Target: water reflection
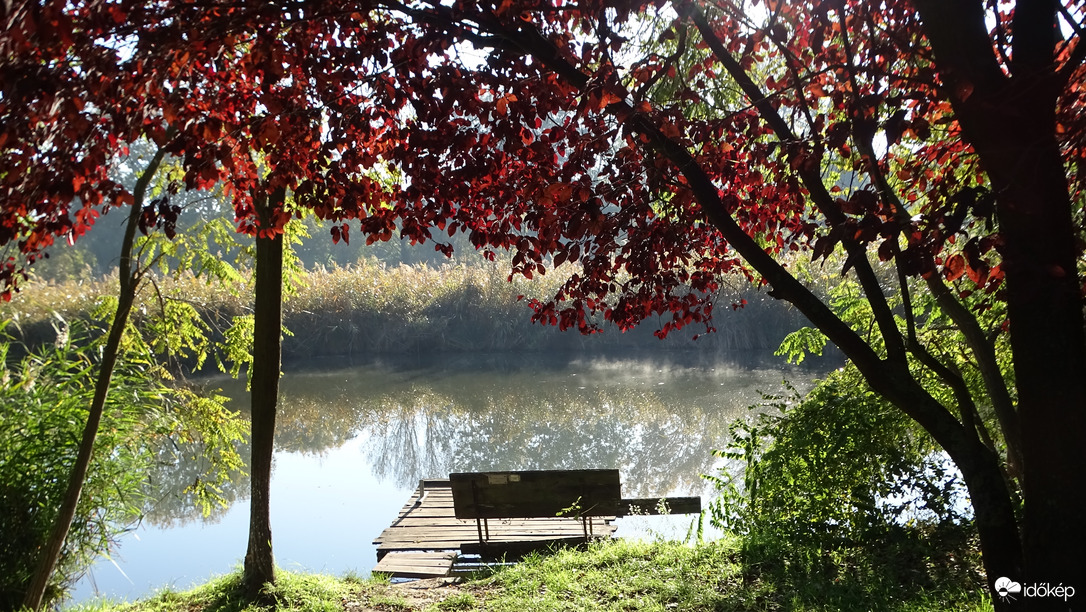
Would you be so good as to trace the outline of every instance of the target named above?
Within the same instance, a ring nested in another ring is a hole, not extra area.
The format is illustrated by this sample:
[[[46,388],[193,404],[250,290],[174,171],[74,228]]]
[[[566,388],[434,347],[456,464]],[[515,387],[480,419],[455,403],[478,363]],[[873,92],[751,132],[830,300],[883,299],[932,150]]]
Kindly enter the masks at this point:
[[[708,494],[699,475],[713,470],[712,450],[725,444],[728,424],[758,400],[760,391],[775,392],[785,378],[802,387],[826,366],[783,369],[778,359],[745,353],[742,360],[702,362],[681,354],[671,357],[533,357],[494,355],[469,359],[437,356],[409,361],[374,361],[362,364],[327,361],[289,370],[282,380],[271,507],[278,561],[317,571],[367,570],[375,560],[369,542],[388,523],[420,478],[443,477],[454,471],[584,468],[619,468],[626,496]],[[223,488],[223,496],[237,503],[202,520],[182,491],[198,473],[195,465],[165,461],[151,483],[160,488],[159,501],[147,514],[144,541],[162,534],[214,532],[216,542],[227,531],[243,541],[249,479],[239,475]],[[162,585],[192,574],[187,580],[206,580],[207,573],[229,571],[244,553],[243,544],[220,550],[204,550],[205,562],[179,573],[173,551],[136,550],[134,544],[125,544],[119,557],[143,555],[131,565],[156,565],[152,584]],[[208,381],[243,406],[248,404],[243,383],[224,379]],[[134,597],[143,594],[134,583],[115,595]],[[95,590],[83,584],[75,599],[87,599]],[[351,548],[339,549],[347,535]],[[106,571],[95,569],[100,583]]]
[[[693,365],[660,359],[652,361],[619,358],[518,360],[495,355],[481,361],[419,364],[408,368],[396,364],[373,363],[353,368],[303,373],[284,378],[277,441],[279,450],[319,454],[364,433],[371,442],[366,453],[374,476],[408,488],[422,478],[439,477],[455,471],[621,467],[627,491],[634,495],[699,487],[700,475],[711,462],[710,451],[722,443],[729,421],[757,401],[759,391],[774,391],[784,377],[808,377],[805,371],[782,372],[780,367],[741,367],[735,364]]]

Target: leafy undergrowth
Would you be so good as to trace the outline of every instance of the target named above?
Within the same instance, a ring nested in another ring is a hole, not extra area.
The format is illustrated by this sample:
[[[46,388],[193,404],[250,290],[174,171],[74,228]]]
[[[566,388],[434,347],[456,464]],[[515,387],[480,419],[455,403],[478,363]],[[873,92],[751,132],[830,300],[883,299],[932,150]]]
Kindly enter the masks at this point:
[[[595,610],[632,611],[825,611],[878,610],[912,612],[935,610],[979,611],[992,609],[989,599],[979,590],[951,589],[935,592],[919,592],[899,583],[883,583],[867,588],[782,578],[771,567],[743,567],[740,542],[732,539],[692,546],[663,542],[648,543],[617,541],[594,546],[587,551],[566,550],[550,555],[533,556],[520,564],[456,585],[437,584],[428,589],[349,577],[343,578],[282,572],[273,593],[275,608],[251,604],[240,593],[240,577],[234,573],[187,592],[168,592],[131,604],[100,604],[71,608],[67,612],[358,612],[472,610],[500,612]]]

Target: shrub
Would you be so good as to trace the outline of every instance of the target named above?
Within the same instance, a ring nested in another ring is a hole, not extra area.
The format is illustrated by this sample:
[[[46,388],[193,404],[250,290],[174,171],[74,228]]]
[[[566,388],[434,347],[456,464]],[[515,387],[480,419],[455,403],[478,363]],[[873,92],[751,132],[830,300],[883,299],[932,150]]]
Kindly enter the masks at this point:
[[[770,568],[813,583],[870,585],[875,581],[926,589],[960,586],[977,581],[975,535],[960,476],[930,439],[904,415],[869,391],[854,368],[835,371],[801,400],[796,396],[767,398],[769,410],[732,424],[733,447],[717,453],[727,461],[719,476],[711,478],[722,494],[711,506],[713,523],[747,536],[744,551],[749,565]]]
[[[0,610],[17,610],[37,561],[38,551],[48,537],[69,480],[95,385],[99,341],[91,341],[80,322],[59,328],[57,343],[41,347],[14,363],[7,363],[11,342],[0,342],[0,398],[4,413],[0,423]],[[144,483],[150,470],[162,457],[159,448],[171,440],[201,440],[201,450],[213,458],[196,497],[203,505],[213,501],[215,484],[225,478],[227,471],[241,466],[233,444],[244,431],[237,417],[225,411],[220,398],[200,396],[187,389],[167,386],[162,369],[154,364],[144,344],[131,341],[115,369],[91,469],[46,599],[54,600],[79,578],[96,556],[108,554],[116,535],[140,515],[147,502]]]

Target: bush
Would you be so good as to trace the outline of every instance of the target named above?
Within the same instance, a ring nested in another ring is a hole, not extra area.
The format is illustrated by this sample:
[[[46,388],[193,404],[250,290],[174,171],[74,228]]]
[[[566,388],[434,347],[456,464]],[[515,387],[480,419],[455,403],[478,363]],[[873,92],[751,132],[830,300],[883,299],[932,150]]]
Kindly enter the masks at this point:
[[[81,323],[69,328],[60,328],[56,344],[42,347],[15,363],[8,363],[10,342],[0,342],[0,399],[4,414],[0,422],[0,610],[17,610],[37,562],[38,550],[48,538],[67,486],[86,419],[98,369],[98,341],[89,341]],[[200,397],[189,390],[167,386],[163,370],[154,364],[145,346],[131,341],[115,370],[92,462],[78,508],[45,600],[55,600],[80,577],[97,556],[108,554],[116,535],[140,515],[147,503],[144,481],[157,460],[161,460],[160,448],[171,440],[200,440],[213,460],[203,486],[214,487],[228,469],[241,466],[233,444],[243,432],[239,418],[225,411],[219,398]],[[213,488],[195,492],[204,504],[214,496]]]
[[[770,568],[811,584],[862,584],[868,589],[874,581],[906,588],[938,589],[976,583],[979,560],[970,513],[958,473],[930,439],[903,414],[869,391],[854,368],[835,371],[804,398],[767,397],[770,410],[732,424],[733,448],[717,453],[728,461],[718,477],[712,478],[722,495],[711,506],[713,523],[745,535],[744,553],[749,566]]]

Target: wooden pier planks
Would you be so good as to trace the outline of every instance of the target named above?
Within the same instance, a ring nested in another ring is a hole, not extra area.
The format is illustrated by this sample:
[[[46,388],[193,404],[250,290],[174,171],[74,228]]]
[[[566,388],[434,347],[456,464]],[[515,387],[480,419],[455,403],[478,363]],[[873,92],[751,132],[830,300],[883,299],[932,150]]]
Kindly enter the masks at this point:
[[[456,552],[450,551],[442,552],[394,552],[385,555],[373,569],[373,573],[385,573],[395,577],[404,578],[434,578],[448,576],[457,556]]]
[[[464,543],[478,542],[478,532],[475,521],[455,519],[451,488],[448,480],[427,480],[422,483],[398,514],[397,519],[374,540],[379,562],[392,553],[458,551]],[[583,537],[583,528],[580,520],[572,518],[549,517],[528,519],[490,519],[488,550],[500,551],[502,542],[547,541]],[[607,538],[614,533],[613,517],[593,517],[592,522],[592,534]]]

